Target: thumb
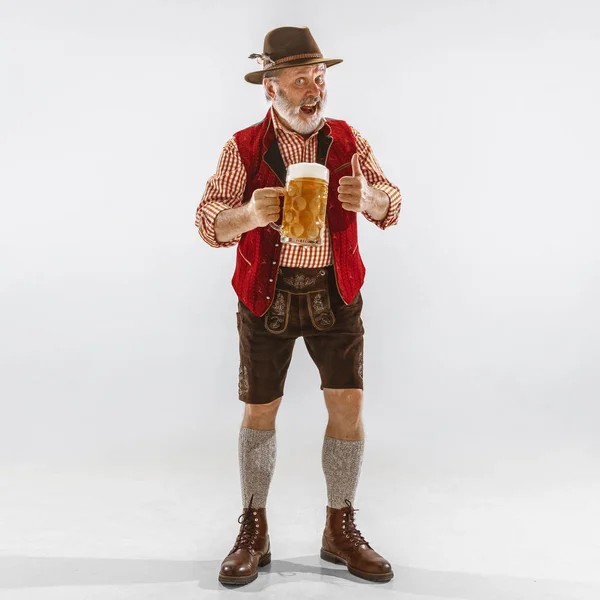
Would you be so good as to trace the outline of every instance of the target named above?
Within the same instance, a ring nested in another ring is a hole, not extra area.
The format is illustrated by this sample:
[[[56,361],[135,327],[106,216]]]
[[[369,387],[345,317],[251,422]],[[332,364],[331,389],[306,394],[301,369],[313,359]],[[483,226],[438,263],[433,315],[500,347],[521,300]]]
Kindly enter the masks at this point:
[[[363,175],[360,165],[357,152],[352,157],[351,161],[352,169],[352,173],[353,177],[358,177]]]

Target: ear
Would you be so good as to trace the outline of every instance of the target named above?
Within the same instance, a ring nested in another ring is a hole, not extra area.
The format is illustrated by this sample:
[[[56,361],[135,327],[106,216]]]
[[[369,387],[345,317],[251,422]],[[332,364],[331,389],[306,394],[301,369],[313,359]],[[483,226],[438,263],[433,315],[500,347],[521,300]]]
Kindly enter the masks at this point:
[[[275,85],[274,85],[272,81],[268,79],[264,79],[263,82],[266,94],[273,100],[275,99],[276,95]]]

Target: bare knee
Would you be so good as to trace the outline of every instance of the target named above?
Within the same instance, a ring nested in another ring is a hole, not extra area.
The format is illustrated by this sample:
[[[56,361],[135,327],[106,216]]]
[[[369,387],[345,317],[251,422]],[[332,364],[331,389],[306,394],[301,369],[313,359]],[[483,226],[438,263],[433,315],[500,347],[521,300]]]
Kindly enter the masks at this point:
[[[253,429],[266,430],[270,430],[275,428],[275,422],[277,414],[282,398],[281,397],[267,404],[252,404],[246,403],[245,406],[242,427]]]
[[[364,435],[362,420],[362,399],[363,395],[362,390],[356,389],[324,389],[324,396],[329,418],[326,433],[329,436],[341,439],[363,439]]]

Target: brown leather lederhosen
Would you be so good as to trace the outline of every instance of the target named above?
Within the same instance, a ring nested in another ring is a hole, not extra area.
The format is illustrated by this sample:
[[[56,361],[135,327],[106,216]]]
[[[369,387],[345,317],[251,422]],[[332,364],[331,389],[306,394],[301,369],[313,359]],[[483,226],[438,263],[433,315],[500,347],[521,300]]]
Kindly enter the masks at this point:
[[[302,268],[280,267],[273,303],[263,317],[256,316],[239,300],[237,317],[240,346],[239,399],[245,402],[255,404],[268,403],[282,396],[296,338],[302,337],[309,353],[318,368],[321,378],[321,388],[345,389],[350,388],[363,389],[363,348],[362,297],[360,292],[348,306],[343,302],[336,285],[333,266],[318,268]]]

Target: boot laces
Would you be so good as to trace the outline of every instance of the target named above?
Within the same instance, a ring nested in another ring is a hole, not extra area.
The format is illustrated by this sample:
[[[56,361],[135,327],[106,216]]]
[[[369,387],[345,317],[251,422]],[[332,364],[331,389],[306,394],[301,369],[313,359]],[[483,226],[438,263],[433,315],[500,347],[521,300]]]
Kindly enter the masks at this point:
[[[359,511],[359,509],[354,508],[349,500],[347,499],[344,501],[348,508],[344,512],[344,522],[346,526],[345,529],[347,538],[356,546],[363,544],[369,545],[367,541],[356,526],[355,521],[355,513]]]
[[[252,550],[258,534],[255,520],[253,516],[253,508],[252,504],[253,498],[253,494],[248,506],[238,518],[238,523],[241,523],[240,531],[236,539],[232,552],[240,548],[245,548]]]

